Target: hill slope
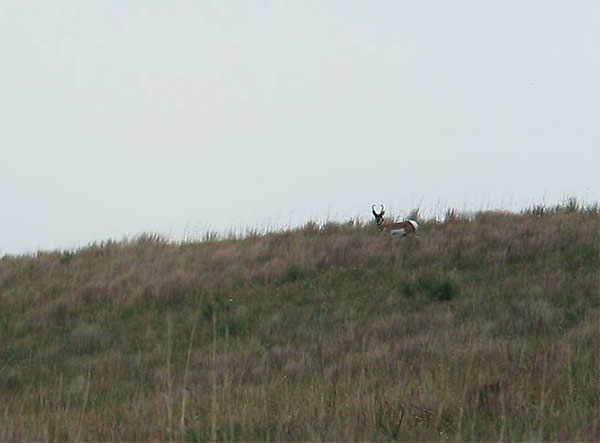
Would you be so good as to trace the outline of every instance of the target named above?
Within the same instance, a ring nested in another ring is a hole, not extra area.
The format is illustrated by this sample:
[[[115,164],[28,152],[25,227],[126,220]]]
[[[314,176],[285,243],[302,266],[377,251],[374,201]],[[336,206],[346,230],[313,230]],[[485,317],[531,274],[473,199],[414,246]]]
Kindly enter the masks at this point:
[[[450,215],[445,223],[422,221],[419,240],[393,240],[360,223],[310,225],[298,230],[237,239],[172,245],[150,235],[135,241],[94,245],[75,252],[40,253],[34,257],[5,257],[0,260],[0,440],[312,440],[539,440],[599,440],[599,216],[597,211],[562,208],[540,216],[486,212],[467,219]]]

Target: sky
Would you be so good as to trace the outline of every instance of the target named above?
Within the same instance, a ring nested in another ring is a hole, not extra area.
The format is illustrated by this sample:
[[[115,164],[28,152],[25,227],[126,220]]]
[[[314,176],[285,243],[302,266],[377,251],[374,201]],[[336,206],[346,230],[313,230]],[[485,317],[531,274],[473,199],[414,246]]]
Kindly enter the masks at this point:
[[[385,204],[389,216],[402,217],[418,206],[424,216],[434,216],[452,206],[462,210],[497,209],[515,210],[537,204],[557,204],[572,195],[588,203],[600,198],[600,8],[596,0],[561,1],[395,0],[210,1],[174,0],[33,1],[1,0],[0,11],[0,255],[82,247],[102,240],[130,238],[145,232],[160,233],[171,238],[194,238],[208,231],[243,233],[247,229],[278,229],[318,220],[370,219],[371,204]]]

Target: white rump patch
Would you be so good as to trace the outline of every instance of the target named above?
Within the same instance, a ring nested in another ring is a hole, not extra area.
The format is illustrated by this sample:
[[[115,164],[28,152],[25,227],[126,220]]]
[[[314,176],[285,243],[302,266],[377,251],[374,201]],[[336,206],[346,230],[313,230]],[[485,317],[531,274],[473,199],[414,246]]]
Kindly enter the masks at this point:
[[[409,220],[408,222],[414,227],[415,231],[418,230],[418,224],[417,222],[413,220]]]

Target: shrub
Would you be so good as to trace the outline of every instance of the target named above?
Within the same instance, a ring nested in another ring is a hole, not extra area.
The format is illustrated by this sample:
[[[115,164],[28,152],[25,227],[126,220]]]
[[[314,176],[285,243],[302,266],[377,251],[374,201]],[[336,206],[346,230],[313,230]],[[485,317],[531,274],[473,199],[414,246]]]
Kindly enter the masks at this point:
[[[245,316],[240,313],[236,312],[236,306],[233,299],[228,299],[218,294],[212,298],[204,302],[201,308],[201,316],[204,322],[212,322],[213,316],[215,317],[216,327],[216,333],[217,337],[242,335],[248,331],[250,326],[250,315]]]
[[[448,301],[454,299],[459,295],[460,291],[459,287],[455,280],[455,278],[447,273],[439,272],[426,272],[419,275],[414,279],[404,282],[401,287],[401,292],[410,297],[417,295],[421,296],[427,301]]]
[[[578,201],[576,197],[572,196],[570,196],[564,200],[563,205],[565,212],[570,213],[574,213],[579,211],[582,207],[581,205]]]
[[[444,222],[447,223],[452,222],[458,220],[460,216],[458,212],[455,208],[449,208],[445,211],[444,216]]]
[[[297,264],[292,262],[288,266],[282,279],[283,284],[284,283],[291,283],[297,281],[300,277],[301,273],[299,268]]]
[[[423,291],[428,299],[434,301],[448,301],[455,298],[459,294],[459,289],[456,283],[447,274],[435,273],[427,273],[419,276],[417,283],[418,287]]]
[[[597,269],[600,265],[600,249],[595,245],[590,245],[584,244],[582,245],[575,245],[567,252],[564,255],[563,263],[565,268],[573,272],[584,269]]]

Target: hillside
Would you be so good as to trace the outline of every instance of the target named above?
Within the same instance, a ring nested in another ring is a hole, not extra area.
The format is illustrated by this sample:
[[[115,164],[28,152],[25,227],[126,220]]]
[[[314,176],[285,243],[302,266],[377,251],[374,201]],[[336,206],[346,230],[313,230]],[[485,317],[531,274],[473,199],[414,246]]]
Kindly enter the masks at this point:
[[[445,223],[421,220],[420,239],[393,240],[378,234],[371,223],[310,224],[300,229],[239,238],[171,244],[148,234],[135,240],[92,245],[73,252],[48,252],[0,259],[0,441],[17,440],[187,440],[311,440],[600,440],[599,220],[597,208],[563,207],[544,211],[537,207],[522,214],[484,212],[468,217],[448,211]]]

